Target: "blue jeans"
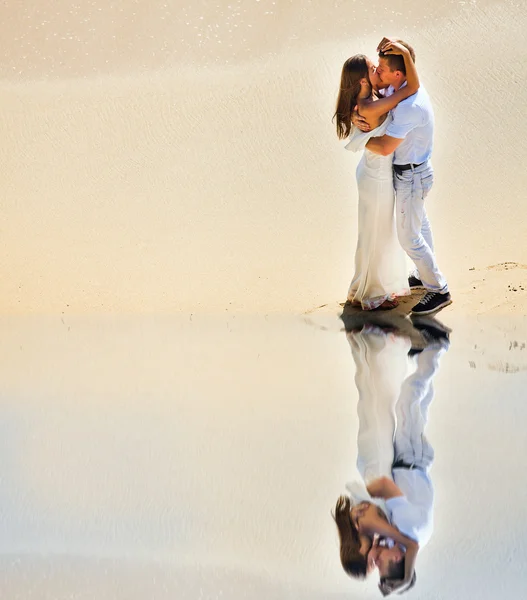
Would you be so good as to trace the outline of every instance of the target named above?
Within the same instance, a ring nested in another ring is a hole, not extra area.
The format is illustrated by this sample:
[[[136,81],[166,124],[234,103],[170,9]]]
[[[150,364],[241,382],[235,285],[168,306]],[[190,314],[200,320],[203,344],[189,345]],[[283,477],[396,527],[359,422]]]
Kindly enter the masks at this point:
[[[429,161],[414,169],[404,171],[400,174],[394,171],[394,185],[396,193],[396,218],[398,239],[402,247],[415,264],[417,270],[416,274],[421,280],[426,290],[444,293],[448,292],[447,282],[438,267],[433,248],[433,239],[430,224],[427,216],[424,202],[433,184],[434,175],[432,166]]]

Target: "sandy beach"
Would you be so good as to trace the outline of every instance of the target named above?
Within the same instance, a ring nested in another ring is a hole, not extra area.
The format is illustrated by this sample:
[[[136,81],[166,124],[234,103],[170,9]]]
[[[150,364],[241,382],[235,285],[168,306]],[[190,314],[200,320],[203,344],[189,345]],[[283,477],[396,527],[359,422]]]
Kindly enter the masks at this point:
[[[527,216],[524,191],[527,180],[521,165],[526,149],[522,126],[527,52],[521,39],[526,17],[517,2],[375,2],[360,8],[355,2],[307,3],[259,1],[194,5],[166,0],[148,3],[128,1],[72,7],[66,2],[20,3],[2,8],[0,48],[4,59],[0,68],[3,122],[0,146],[3,187],[0,274],[3,284],[0,311],[9,314],[165,313],[210,311],[302,313],[321,305],[343,301],[351,276],[356,238],[357,196],[354,175],[357,157],[343,150],[331,124],[342,62],[356,51],[373,55],[380,35],[396,33],[414,44],[421,76],[434,102],[437,125],[433,160],[437,179],[427,205],[435,233],[438,258],[456,297],[452,310],[524,310],[527,255],[523,222]],[[517,263],[506,275],[490,266]]]
[[[338,561],[338,540],[330,512],[346,481],[356,477],[357,393],[354,383],[355,366],[342,327],[327,315],[325,323],[287,316],[199,315],[191,319],[178,316],[139,317],[95,316],[64,317],[2,317],[0,350],[1,416],[0,506],[5,519],[0,544],[0,576],[4,593],[15,600],[115,599],[259,599],[342,600],[349,598],[380,599],[374,575],[366,582],[349,580]],[[427,434],[434,445],[436,457],[432,472],[436,488],[435,531],[418,564],[418,597],[427,600],[443,597],[452,599],[514,597],[521,593],[524,577],[525,488],[516,478],[527,466],[522,424],[526,418],[525,391],[527,324],[524,320],[471,320],[441,319],[453,329],[452,344],[437,375]]]
[[[382,35],[398,35],[414,45],[418,69],[435,107],[434,188],[427,201],[439,262],[448,278],[454,302],[438,316],[452,331],[452,345],[435,380],[435,398],[427,431],[437,452],[432,474],[437,492],[434,537],[419,563],[419,585],[409,598],[464,600],[521,597],[524,587],[526,490],[517,478],[527,467],[524,432],[527,341],[526,142],[524,132],[527,15],[519,0],[412,0],[374,1],[225,0],[195,3],[173,0],[97,0],[73,4],[64,0],[17,1],[0,8],[1,181],[0,240],[0,508],[4,526],[0,542],[0,582],[8,600],[122,599],[235,600],[380,599],[375,580],[351,582],[338,563],[338,540],[330,512],[347,479],[356,476],[358,418],[354,366],[340,316],[352,273],[357,234],[356,154],[345,151],[331,124],[343,61],[361,51],[372,57]],[[407,313],[410,298],[396,312]]]

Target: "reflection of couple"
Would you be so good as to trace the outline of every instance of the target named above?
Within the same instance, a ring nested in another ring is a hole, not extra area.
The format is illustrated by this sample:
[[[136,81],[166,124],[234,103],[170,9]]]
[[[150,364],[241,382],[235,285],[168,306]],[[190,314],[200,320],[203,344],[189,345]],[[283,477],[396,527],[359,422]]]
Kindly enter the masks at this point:
[[[432,532],[433,486],[428,472],[434,457],[433,449],[424,435],[429,406],[433,396],[432,379],[438,367],[439,358],[449,348],[448,331],[434,318],[413,323],[426,343],[424,349],[413,348],[410,338],[395,326],[388,329],[385,323],[366,322],[346,323],[347,336],[356,366],[356,383],[359,394],[358,410],[359,422],[357,466],[365,484],[354,482],[347,485],[347,494],[338,499],[335,509],[335,517],[340,539],[340,557],[343,568],[351,577],[364,578],[377,567],[380,578],[380,589],[384,596],[394,591],[404,592],[415,584],[415,561],[419,550],[429,541]],[[414,370],[407,376],[410,365]]]
[[[344,62],[335,116],[339,139],[349,138],[346,148],[353,151],[364,151],[356,172],[359,196],[358,241],[355,258],[355,273],[348,292],[347,302],[366,310],[395,308],[398,297],[409,294],[411,288],[425,288],[427,292],[411,312],[418,314],[430,314],[451,303],[447,282],[438,267],[434,253],[433,238],[424,203],[433,183],[433,169],[430,161],[433,141],[434,115],[428,94],[419,82],[413,49],[405,42],[384,38],[379,45],[379,64],[377,68],[365,55],[356,55]],[[415,270],[407,280],[403,249],[415,264]],[[394,221],[394,194],[396,202],[396,225]]]

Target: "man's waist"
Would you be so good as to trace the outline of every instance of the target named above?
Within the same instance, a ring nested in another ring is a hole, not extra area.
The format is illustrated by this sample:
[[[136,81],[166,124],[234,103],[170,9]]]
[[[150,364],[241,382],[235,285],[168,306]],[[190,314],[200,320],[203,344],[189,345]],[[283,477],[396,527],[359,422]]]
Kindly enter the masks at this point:
[[[393,170],[399,174],[405,171],[410,170],[414,170],[427,164],[429,160],[426,160],[421,162],[415,163],[411,163],[401,164],[393,163]]]
[[[403,469],[412,470],[417,469],[421,471],[426,472],[426,470],[422,467],[414,463],[409,463],[402,460],[398,460],[392,464],[392,469]]]

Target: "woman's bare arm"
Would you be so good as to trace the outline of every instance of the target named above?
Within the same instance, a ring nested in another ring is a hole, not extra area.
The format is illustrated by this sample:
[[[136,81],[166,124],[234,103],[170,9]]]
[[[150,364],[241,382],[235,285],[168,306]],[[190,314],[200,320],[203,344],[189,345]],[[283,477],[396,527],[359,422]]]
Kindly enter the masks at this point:
[[[395,42],[389,42],[380,49],[386,54],[395,54],[403,56],[405,64],[407,84],[389,96],[373,101],[369,99],[358,99],[358,105],[359,111],[362,116],[368,120],[377,119],[394,108],[403,100],[416,93],[420,85],[418,74],[415,65],[407,48],[402,45]]]
[[[380,536],[392,538],[395,542],[404,546],[408,549],[412,547],[418,547],[418,543],[403,534],[386,520],[378,516],[372,511],[367,511],[363,517],[358,520],[359,533],[369,535],[379,534]]]

